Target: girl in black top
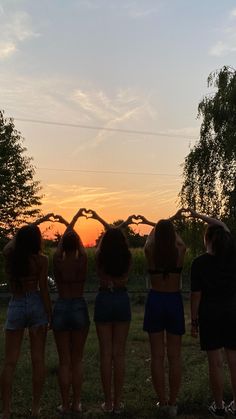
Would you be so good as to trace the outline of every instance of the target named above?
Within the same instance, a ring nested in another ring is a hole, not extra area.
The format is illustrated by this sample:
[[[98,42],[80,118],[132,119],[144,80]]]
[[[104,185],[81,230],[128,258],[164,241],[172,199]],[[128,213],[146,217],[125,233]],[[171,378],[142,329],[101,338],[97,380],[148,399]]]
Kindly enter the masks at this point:
[[[236,406],[235,402],[236,392],[236,336],[235,332],[236,328],[236,273],[235,252],[233,239],[226,225],[221,221],[199,214],[190,209],[191,216],[198,218],[208,223],[204,239],[206,249],[206,253],[202,254],[193,261],[191,271],[191,304],[192,326],[192,336],[197,338],[199,326],[201,349],[207,351],[209,370],[209,378],[214,401],[208,410],[216,417],[224,417],[226,410],[236,416]],[[223,400],[223,369],[222,348],[224,348],[230,372],[234,399],[226,409]]]

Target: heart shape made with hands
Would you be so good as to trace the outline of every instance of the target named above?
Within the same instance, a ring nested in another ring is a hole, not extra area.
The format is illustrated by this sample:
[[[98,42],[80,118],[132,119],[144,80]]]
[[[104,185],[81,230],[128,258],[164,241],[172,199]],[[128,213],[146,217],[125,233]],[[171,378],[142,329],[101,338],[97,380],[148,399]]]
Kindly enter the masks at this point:
[[[91,209],[83,209],[82,214],[82,215],[86,217],[86,219],[93,218],[93,213]]]
[[[138,225],[143,223],[143,221],[141,217],[139,216],[141,215],[133,215],[132,218],[132,223]]]

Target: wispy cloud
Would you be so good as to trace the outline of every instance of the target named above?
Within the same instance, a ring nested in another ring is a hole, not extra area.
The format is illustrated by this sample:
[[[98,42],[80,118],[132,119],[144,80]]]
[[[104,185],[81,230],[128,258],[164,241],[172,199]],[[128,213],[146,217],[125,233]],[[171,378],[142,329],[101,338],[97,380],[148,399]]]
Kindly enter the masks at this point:
[[[132,0],[134,1],[125,2],[124,7],[123,5],[124,10],[126,10],[129,17],[133,19],[139,19],[144,18],[157,13],[159,10],[159,6],[158,1],[157,1],[155,6],[150,7],[148,6],[148,2],[143,2]]]
[[[0,58],[1,60],[5,59],[9,57],[17,51],[19,45],[23,42],[29,39],[40,36],[40,34],[35,31],[32,24],[31,18],[29,14],[23,11],[12,13],[10,14],[5,11],[1,5],[0,8],[0,40],[1,38],[0,47]]]
[[[57,211],[66,211],[70,210],[73,212],[78,206],[90,208],[97,210],[105,210],[108,208],[115,207],[119,209],[132,208],[132,213],[136,208],[141,210],[147,207],[148,203],[158,202],[158,206],[163,205],[163,206],[170,202],[174,203],[176,199],[176,188],[179,184],[181,180],[173,180],[164,184],[161,182],[155,182],[156,187],[154,190],[152,185],[131,189],[133,188],[122,188],[114,189],[110,187],[88,187],[81,185],[69,185],[65,183],[50,184],[44,185],[44,192],[43,205],[49,208],[52,205],[57,207]]]
[[[100,0],[99,2],[91,0],[76,0],[75,4],[77,8],[85,8],[91,11],[95,11],[103,8],[107,10],[116,10],[116,14],[126,16],[132,19],[141,19],[150,16],[159,12],[160,6],[160,1],[156,0],[154,7],[153,5],[153,1],[146,0],[144,1],[132,0],[126,1],[128,0]]]
[[[119,129],[127,127],[126,122],[137,122],[145,117],[152,119],[156,114],[149,101],[148,97],[144,97],[143,94],[140,94],[129,89],[120,89],[115,93],[113,97],[108,97],[105,92],[99,91],[86,91],[76,90],[72,95],[72,100],[76,103],[78,107],[86,111],[93,122],[103,127],[93,139],[85,145],[81,145],[72,152],[77,153],[85,148],[93,148],[98,146],[114,133],[108,132],[109,129]]]
[[[228,21],[223,30],[221,35],[222,39],[217,41],[210,49],[209,54],[210,52],[210,55],[219,57],[220,56],[224,56],[236,52],[236,28],[235,23],[236,13],[236,9],[234,9],[230,12],[229,16]],[[230,22],[233,18],[234,22],[233,27]]]
[[[0,59],[4,59],[7,58],[13,54],[16,50],[16,45],[12,42],[2,42],[1,40],[0,45]]]

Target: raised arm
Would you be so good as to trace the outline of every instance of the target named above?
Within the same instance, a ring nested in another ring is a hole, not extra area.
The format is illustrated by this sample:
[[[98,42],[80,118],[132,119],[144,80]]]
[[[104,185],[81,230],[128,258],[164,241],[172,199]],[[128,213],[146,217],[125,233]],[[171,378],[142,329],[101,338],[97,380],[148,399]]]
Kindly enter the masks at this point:
[[[112,228],[112,225],[108,223],[103,219],[93,210],[90,209],[86,211],[89,216],[89,218],[92,218],[100,222],[103,226],[105,230],[108,230],[111,226]]]
[[[218,225],[224,228],[225,231],[230,232],[230,231],[226,225],[225,223],[220,220],[210,217],[209,216],[198,213],[196,211],[189,208],[188,207],[188,211],[193,218],[197,218],[200,219],[208,224],[211,224]]]
[[[53,221],[51,220],[52,216],[54,219],[54,215],[53,213],[49,213],[47,214],[43,216],[42,216],[31,223],[30,224],[34,225],[38,225],[44,222],[49,221]]]
[[[138,214],[140,215],[135,216],[138,217],[136,218],[140,220],[139,224],[144,224],[149,225],[154,227],[156,224],[155,222],[150,221],[142,215]]]
[[[74,229],[74,227],[79,217],[83,216],[87,216],[84,214],[85,208],[80,208],[77,213],[76,213],[69,224],[62,216],[58,215],[56,215],[54,216],[55,220],[65,225],[66,225],[66,229],[61,237],[56,250],[57,255],[62,254],[62,244],[63,238],[69,231],[75,231],[73,232],[77,235],[79,243],[79,249],[78,249],[82,255],[85,254],[85,250],[81,240],[79,236],[75,230]]]
[[[186,212],[186,209],[184,208],[180,208],[173,216],[169,217],[169,221],[173,221],[181,218],[184,212]]]

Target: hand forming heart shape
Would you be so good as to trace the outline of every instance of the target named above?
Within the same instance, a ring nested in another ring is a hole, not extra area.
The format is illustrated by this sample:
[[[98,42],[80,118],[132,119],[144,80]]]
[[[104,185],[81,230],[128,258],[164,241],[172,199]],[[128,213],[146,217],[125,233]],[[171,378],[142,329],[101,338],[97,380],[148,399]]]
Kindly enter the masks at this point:
[[[138,225],[143,223],[143,221],[141,217],[139,216],[141,215],[132,215],[132,218],[131,219],[133,224],[134,224]]]
[[[86,217],[86,219],[91,218],[93,218],[93,211],[90,209],[83,209],[82,214],[82,215]]]

